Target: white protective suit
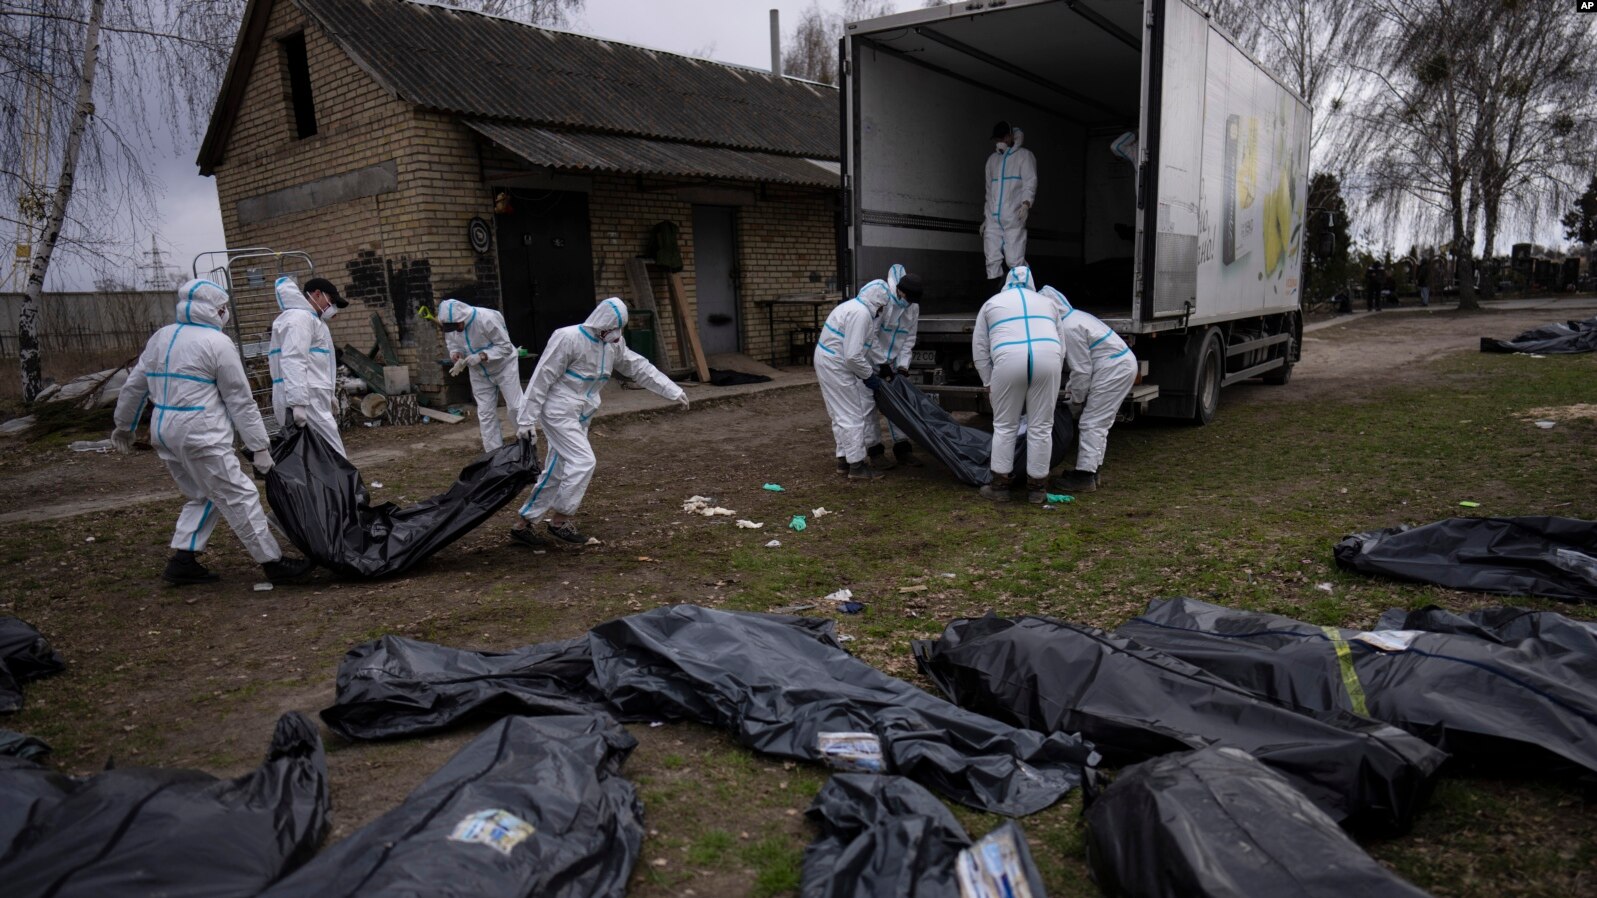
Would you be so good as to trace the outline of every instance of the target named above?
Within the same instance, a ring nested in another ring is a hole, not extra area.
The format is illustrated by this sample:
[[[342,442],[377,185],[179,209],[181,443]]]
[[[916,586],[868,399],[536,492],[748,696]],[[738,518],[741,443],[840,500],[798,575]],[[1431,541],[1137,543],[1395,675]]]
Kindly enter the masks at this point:
[[[271,375],[273,412],[280,427],[290,423],[290,408],[304,408],[310,428],[318,433],[342,455],[346,455],[334,414],[337,363],[330,330],[292,278],[285,276],[276,281],[276,296],[281,312],[273,323],[270,343],[269,366]]]
[[[469,369],[473,395],[475,399],[484,452],[491,452],[503,445],[503,430],[497,411],[500,395],[504,400],[508,414],[513,415],[522,403],[522,389],[519,377],[518,353],[510,338],[501,313],[492,309],[472,306],[453,298],[440,302],[436,315],[439,322],[465,325],[462,332],[444,332],[445,344],[452,355],[458,353],[470,361]]]
[[[243,472],[233,448],[235,427],[246,448],[253,453],[268,448],[268,434],[253,397],[237,347],[223,331],[229,297],[221,287],[207,280],[191,280],[177,290],[176,324],[166,325],[151,337],[120,392],[114,415],[116,429],[134,431],[146,398],[155,404],[149,432],[157,454],[188,501],[182,508],[170,547],[197,553],[203,551],[220,515],[227,521],[256,563],[279,561],[283,553],[270,531],[257,488]]]
[[[663,398],[680,402],[685,398],[684,390],[642,357],[625,346],[622,332],[630,313],[622,300],[613,296],[598,304],[582,325],[559,328],[551,336],[526,387],[517,412],[518,431],[535,426],[543,433],[547,443],[545,466],[520,514],[534,524],[551,511],[568,516],[576,513],[595,471],[595,457],[587,435],[591,419],[601,403],[602,392],[614,369]]]
[[[998,278],[1007,268],[1026,267],[1027,223],[1030,205],[1034,204],[1037,187],[1037,168],[1034,154],[1023,146],[1023,131],[1014,127],[1012,146],[1005,152],[994,152],[988,156],[985,166],[985,182],[986,196],[982,229],[987,278]]]
[[[973,359],[984,384],[989,387],[993,416],[993,438],[990,465],[995,474],[1012,473],[1017,433],[1022,413],[1027,417],[1027,478],[1046,478],[1051,460],[1053,419],[1058,397],[1063,357],[1059,337],[1059,313],[1054,302],[1035,291],[1030,268],[1018,267],[1011,272],[1005,287],[985,303],[977,316],[973,333]]]
[[[885,364],[896,370],[909,368],[917,337],[919,304],[899,297],[898,284],[907,272],[902,264],[893,264],[886,280],[889,300],[883,311],[876,335],[869,348],[869,357],[873,367],[877,368]],[[887,428],[892,444],[908,439],[888,420]],[[880,429],[874,435],[880,442]]]
[[[814,353],[813,366],[832,425],[837,454],[851,464],[865,461],[867,449],[867,435],[873,426],[876,407],[873,392],[862,382],[875,372],[871,362],[872,346],[879,327],[878,319],[889,302],[889,291],[885,281],[873,280],[862,288],[859,295],[836,306],[825,321]]]
[[[1099,319],[1072,306],[1059,290],[1045,286],[1042,292],[1054,302],[1061,316],[1059,334],[1069,372],[1067,390],[1070,403],[1080,408],[1077,423],[1079,441],[1075,471],[1097,472],[1106,450],[1107,435],[1115,420],[1118,410],[1133,386],[1138,370],[1138,361],[1124,341]]]

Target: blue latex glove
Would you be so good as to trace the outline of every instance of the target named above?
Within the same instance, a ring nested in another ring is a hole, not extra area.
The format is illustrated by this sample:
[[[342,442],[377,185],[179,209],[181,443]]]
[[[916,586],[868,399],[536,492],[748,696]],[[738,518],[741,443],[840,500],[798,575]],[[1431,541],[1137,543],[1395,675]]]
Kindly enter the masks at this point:
[[[882,379],[877,375],[873,374],[864,380],[864,384],[873,391],[881,388],[883,384]]]

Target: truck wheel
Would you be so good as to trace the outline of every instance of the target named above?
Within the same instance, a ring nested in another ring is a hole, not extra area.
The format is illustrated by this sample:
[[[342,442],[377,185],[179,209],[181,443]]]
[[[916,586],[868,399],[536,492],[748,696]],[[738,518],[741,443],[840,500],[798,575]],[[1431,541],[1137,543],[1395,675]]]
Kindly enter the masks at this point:
[[[1217,413],[1224,370],[1224,356],[1218,332],[1211,331],[1204,341],[1203,347],[1199,354],[1193,382],[1196,389],[1196,399],[1193,422],[1201,426],[1210,423]]]

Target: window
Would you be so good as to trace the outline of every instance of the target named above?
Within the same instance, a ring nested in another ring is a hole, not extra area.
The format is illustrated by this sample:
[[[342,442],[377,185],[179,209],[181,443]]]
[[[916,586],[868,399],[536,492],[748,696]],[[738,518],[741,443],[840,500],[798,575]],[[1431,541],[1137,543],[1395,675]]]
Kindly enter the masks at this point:
[[[300,32],[279,40],[288,80],[295,136],[301,139],[316,135],[317,127],[304,33]]]

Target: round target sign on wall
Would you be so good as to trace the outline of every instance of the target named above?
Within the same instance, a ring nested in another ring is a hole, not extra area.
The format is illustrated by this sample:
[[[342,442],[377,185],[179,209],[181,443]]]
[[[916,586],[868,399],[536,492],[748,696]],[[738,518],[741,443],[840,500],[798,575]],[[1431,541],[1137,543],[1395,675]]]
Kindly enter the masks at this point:
[[[472,249],[479,254],[486,254],[492,246],[492,235],[487,223],[479,217],[473,217],[470,221],[468,227],[468,235]]]

